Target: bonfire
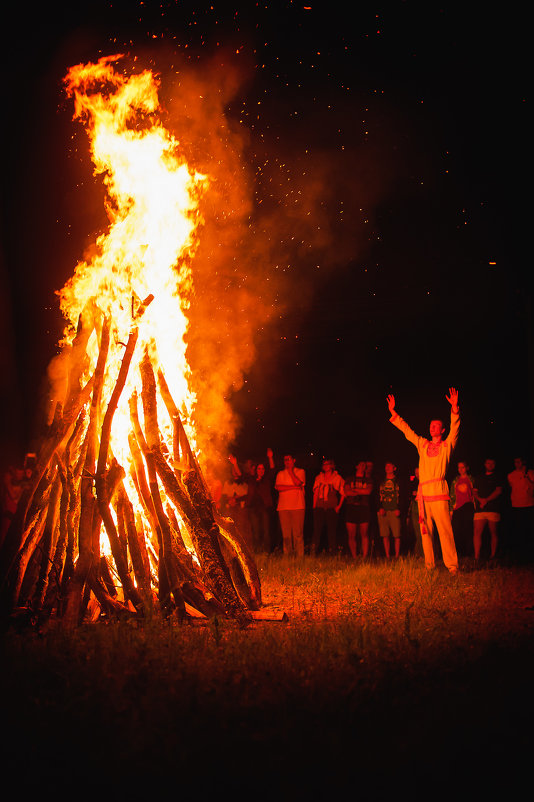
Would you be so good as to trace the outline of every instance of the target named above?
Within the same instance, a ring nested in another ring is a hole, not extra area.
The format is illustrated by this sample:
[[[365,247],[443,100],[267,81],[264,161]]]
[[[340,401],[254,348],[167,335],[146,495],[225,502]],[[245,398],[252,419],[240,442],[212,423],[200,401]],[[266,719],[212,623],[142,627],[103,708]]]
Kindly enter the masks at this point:
[[[52,372],[56,380],[51,385],[47,431],[40,444],[34,475],[22,498],[0,554],[1,601],[4,621],[22,612],[40,622],[54,615],[69,629],[100,617],[163,615],[183,620],[188,616],[227,616],[245,625],[261,606],[261,589],[254,558],[234,522],[219,515],[212,501],[196,449],[194,424],[191,413],[194,402],[184,340],[195,253],[202,221],[198,206],[203,193],[209,191],[209,178],[192,170],[181,155],[178,142],[160,121],[157,78],[149,69],[128,77],[116,69],[119,55],[72,67],[65,78],[66,93],[74,100],[75,117],[86,125],[95,172],[104,179],[109,227],[97,240],[90,257],[78,264],[72,277],[58,294],[66,324]]]

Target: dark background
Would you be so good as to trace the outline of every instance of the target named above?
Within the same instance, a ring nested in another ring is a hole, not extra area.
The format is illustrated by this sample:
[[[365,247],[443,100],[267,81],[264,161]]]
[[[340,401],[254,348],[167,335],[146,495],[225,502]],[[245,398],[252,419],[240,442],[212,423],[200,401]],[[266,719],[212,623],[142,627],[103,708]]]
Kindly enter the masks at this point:
[[[395,392],[399,412],[422,434],[431,418],[449,415],[445,394],[452,384],[460,389],[463,424],[457,455],[478,470],[487,454],[495,455],[505,472],[518,452],[533,458],[533,382],[527,162],[526,26],[516,8],[480,11],[477,4],[406,3],[256,3],[93,2],[84,9],[52,3],[30,10],[18,5],[3,32],[3,195],[0,287],[2,462],[17,461],[35,443],[35,422],[46,366],[55,353],[63,325],[55,292],[67,281],[98,221],[102,202],[91,187],[82,160],[68,150],[75,126],[60,83],[70,65],[114,52],[149,52],[157,65],[159,49],[175,49],[196,65],[223,47],[249,75],[227,112],[249,130],[245,155],[253,180],[253,227],[260,228],[268,207],[290,213],[292,200],[273,184],[273,166],[297,193],[299,170],[321,178],[317,197],[326,238],[319,243],[298,223],[301,248],[280,241],[280,254],[289,255],[280,310],[256,333],[256,358],[231,402],[243,422],[234,447],[239,456],[261,458],[269,445],[278,457],[290,450],[312,471],[321,455],[329,453],[345,473],[361,458],[394,459],[405,473],[413,467],[415,452],[387,422],[386,393]]]

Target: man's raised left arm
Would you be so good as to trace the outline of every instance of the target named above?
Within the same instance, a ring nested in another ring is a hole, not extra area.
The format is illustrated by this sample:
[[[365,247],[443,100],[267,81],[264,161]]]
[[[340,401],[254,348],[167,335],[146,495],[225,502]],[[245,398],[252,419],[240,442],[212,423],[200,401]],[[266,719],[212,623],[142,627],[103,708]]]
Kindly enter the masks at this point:
[[[451,448],[454,448],[457,442],[459,433],[460,422],[458,398],[458,391],[454,387],[449,388],[449,393],[446,397],[451,406],[451,421],[450,430],[448,438]]]

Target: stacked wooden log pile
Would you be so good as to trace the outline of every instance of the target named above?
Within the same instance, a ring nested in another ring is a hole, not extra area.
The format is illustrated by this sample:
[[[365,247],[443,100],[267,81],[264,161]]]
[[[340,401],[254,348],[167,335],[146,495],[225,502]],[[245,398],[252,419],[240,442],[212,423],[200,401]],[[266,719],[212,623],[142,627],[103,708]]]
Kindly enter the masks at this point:
[[[103,384],[110,344],[110,320],[100,315],[82,316],[71,349],[69,389],[63,404],[56,407],[54,419],[42,441],[33,477],[22,496],[0,552],[0,607],[4,626],[20,615],[40,625],[54,615],[69,630],[88,620],[119,617],[176,616],[181,622],[190,615],[226,616],[245,626],[261,605],[261,587],[254,558],[232,520],[220,516],[213,505],[201,470],[189,443],[181,418],[161,369],[155,366],[145,346],[139,365],[142,391],[129,397],[131,430],[128,440],[131,458],[127,469],[117,461],[110,447],[111,425],[137,346],[139,321],[153,298],[149,297],[137,307],[112,394],[107,402],[103,398]],[[99,336],[99,357],[89,381],[80,381],[87,363],[86,346],[95,327]],[[161,438],[157,400],[158,393],[172,422],[172,454]],[[100,549],[104,529],[110,545],[107,555]]]

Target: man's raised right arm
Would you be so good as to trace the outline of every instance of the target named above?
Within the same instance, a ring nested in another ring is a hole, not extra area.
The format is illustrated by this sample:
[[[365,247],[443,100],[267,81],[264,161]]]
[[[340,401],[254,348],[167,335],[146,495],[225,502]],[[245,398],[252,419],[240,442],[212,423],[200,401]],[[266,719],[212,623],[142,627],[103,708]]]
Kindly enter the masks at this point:
[[[388,408],[391,416],[389,421],[404,434],[407,440],[418,448],[420,439],[421,439],[397,413],[395,407],[395,397],[390,393],[387,397]]]

